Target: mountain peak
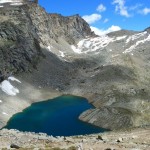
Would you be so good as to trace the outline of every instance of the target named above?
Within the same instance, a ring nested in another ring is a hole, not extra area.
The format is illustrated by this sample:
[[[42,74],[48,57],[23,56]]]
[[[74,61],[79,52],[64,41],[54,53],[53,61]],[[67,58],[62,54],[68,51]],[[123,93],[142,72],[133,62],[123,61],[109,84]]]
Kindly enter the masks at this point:
[[[62,16],[61,14],[53,13],[54,14],[49,14],[50,20],[53,25],[52,24],[52,28],[53,32],[54,32],[58,35],[63,37],[71,44],[75,43],[76,39],[77,41],[83,38],[86,38],[87,36],[92,37],[92,36],[96,36],[91,30],[89,24],[77,14],[72,16]]]

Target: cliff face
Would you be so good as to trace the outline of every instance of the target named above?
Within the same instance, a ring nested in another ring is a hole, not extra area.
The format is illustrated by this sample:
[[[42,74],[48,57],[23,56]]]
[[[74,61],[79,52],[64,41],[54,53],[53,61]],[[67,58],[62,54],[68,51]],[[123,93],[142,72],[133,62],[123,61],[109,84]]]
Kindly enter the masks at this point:
[[[70,44],[74,44],[78,41],[86,37],[87,36],[95,36],[95,35],[91,30],[88,24],[78,15],[71,16],[69,17],[65,17],[59,14],[47,14],[44,9],[43,9],[40,7],[34,7],[34,9],[31,7],[29,7],[29,9],[28,13],[29,13],[32,20],[33,25],[36,27],[36,32],[39,36],[41,38],[41,42],[46,46],[50,44],[52,40],[57,41],[58,43],[59,38],[61,38],[65,40]]]
[[[150,87],[150,68],[149,63],[150,55],[149,50],[150,46],[149,41],[150,41],[149,28],[142,32],[127,31],[123,30],[111,33],[102,37],[96,36],[91,30],[88,24],[78,15],[66,17],[58,14],[49,14],[45,12],[45,10],[34,3],[24,4],[18,6],[12,6],[8,4],[0,9],[0,67],[0,100],[0,108],[2,115],[0,118],[0,127],[2,127],[13,114],[30,105],[31,103],[46,99],[63,94],[72,94],[85,97],[97,108],[84,112],[80,117],[81,120],[106,128],[115,129],[126,127],[150,125],[149,107]],[[16,83],[16,79],[7,77],[12,75],[16,77],[20,80],[21,84]],[[6,83],[11,87],[9,90],[5,87]]]
[[[6,6],[0,10],[0,14],[2,19],[0,23],[0,43],[1,41],[0,54],[1,58],[0,61],[2,62],[0,66],[0,72],[1,82],[5,78],[11,74],[15,74],[18,72],[25,72],[32,71],[32,68],[36,69],[37,64],[43,56],[40,45],[48,46],[53,41],[57,41],[60,37],[68,42],[68,43],[75,44],[77,40],[79,40],[88,36],[96,36],[91,31],[88,24],[80,17],[78,15],[69,17],[64,17],[60,15],[56,14],[48,14],[40,7],[33,3],[30,3],[30,5],[26,4],[19,6],[9,6],[11,5]]]
[[[28,8],[25,6],[21,7],[23,8],[17,7],[7,7],[1,8],[0,13],[1,17],[0,26],[0,44],[1,42],[0,51],[0,59],[1,63],[0,66],[0,72],[1,80],[11,74],[15,74],[18,72],[27,72],[31,70],[32,68],[36,68],[37,61],[42,57],[42,52],[39,44],[38,37],[37,33],[35,31],[35,27],[33,26],[31,18],[28,16],[27,12],[26,12]]]

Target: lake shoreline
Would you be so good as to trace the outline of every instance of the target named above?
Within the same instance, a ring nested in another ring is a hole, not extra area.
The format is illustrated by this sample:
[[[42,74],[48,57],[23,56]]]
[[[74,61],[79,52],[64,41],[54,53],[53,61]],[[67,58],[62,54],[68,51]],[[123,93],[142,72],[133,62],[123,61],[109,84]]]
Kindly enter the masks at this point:
[[[97,133],[107,131],[109,130],[90,124],[79,119],[80,114],[89,109],[94,109],[95,107],[89,103],[87,99],[82,97],[70,95],[63,95],[52,99],[51,99],[39,102],[32,103],[29,107],[25,108],[23,111],[12,116],[7,123],[8,124],[2,128],[12,129],[16,129],[22,131],[34,132],[38,133],[41,132],[46,133],[50,135],[61,136],[66,136],[79,135]],[[71,129],[73,128],[74,130]]]

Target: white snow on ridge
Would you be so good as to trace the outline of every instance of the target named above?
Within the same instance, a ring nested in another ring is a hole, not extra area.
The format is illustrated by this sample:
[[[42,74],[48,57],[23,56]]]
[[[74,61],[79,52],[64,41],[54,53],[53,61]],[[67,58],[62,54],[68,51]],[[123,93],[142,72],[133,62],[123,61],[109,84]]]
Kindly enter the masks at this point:
[[[143,40],[139,40],[139,38],[143,38],[147,35],[147,31],[143,32],[140,33],[136,34],[135,34],[131,36],[127,36],[127,35],[115,37],[110,37],[106,35],[93,38],[87,38],[80,41],[79,42],[77,45],[78,46],[72,45],[71,46],[71,47],[74,52],[74,53],[81,54],[86,54],[91,52],[95,52],[95,54],[97,54],[111,43],[114,42],[116,42],[122,40],[126,41],[126,45],[127,44],[131,41],[138,40],[136,43],[129,48],[124,51],[123,53],[128,53],[130,52],[138,46],[138,45],[147,41],[150,41],[150,36],[149,36]],[[110,51],[112,51],[111,49]]]
[[[124,51],[123,53],[128,53],[133,51],[137,46],[146,42],[150,41],[150,34],[148,37],[142,40],[137,41],[136,43],[129,48]]]
[[[100,50],[105,47],[111,42],[115,41],[114,38],[111,38],[107,36],[99,36],[101,37],[90,38],[84,39],[80,41],[79,42],[77,45],[78,46],[71,45],[71,47],[74,52],[79,54],[91,52],[95,51]]]
[[[150,34],[148,37],[142,40],[136,42],[136,45],[138,45],[142,43],[144,43],[148,41],[150,41]]]
[[[81,54],[82,53],[80,49],[78,49],[73,45],[71,45],[72,50],[76,53]]]
[[[2,5],[0,5],[0,8],[5,7]]]
[[[118,41],[124,39],[128,36],[119,36],[121,37],[116,37],[115,41],[116,40]]]
[[[131,36],[128,36],[130,37],[126,40],[126,44],[130,42],[131,41],[133,41],[145,35],[146,33],[147,35],[147,31],[143,32],[140,33],[136,34],[135,34]]]
[[[129,48],[127,49],[122,53],[126,54],[124,53],[128,53],[132,52],[132,50],[136,48],[136,45],[133,45]]]

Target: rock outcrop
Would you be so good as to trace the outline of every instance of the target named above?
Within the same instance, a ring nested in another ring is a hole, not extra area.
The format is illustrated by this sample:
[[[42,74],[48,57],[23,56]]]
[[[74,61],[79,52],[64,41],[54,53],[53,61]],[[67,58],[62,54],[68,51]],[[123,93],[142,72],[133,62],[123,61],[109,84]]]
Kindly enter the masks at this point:
[[[3,76],[7,77],[7,75],[15,74],[19,72],[28,72],[32,70],[32,68],[36,68],[37,62],[41,59],[39,58],[43,57],[40,45],[39,46],[38,36],[35,31],[35,27],[33,26],[32,21],[27,15],[28,14],[24,11],[27,10],[26,6],[24,6],[24,9],[19,8],[7,7],[1,8],[0,13],[1,11],[1,17],[2,17],[0,25],[0,44],[1,42],[0,51],[0,62],[1,60],[0,69],[0,74],[1,78]]]
[[[88,36],[91,37],[93,36],[94,37],[95,35],[91,30],[89,26],[78,14],[73,16],[65,17],[59,14],[49,14],[50,19],[52,24],[52,29],[53,33],[55,33],[57,37],[60,37],[64,39],[70,44],[74,44],[81,39],[82,39]]]

